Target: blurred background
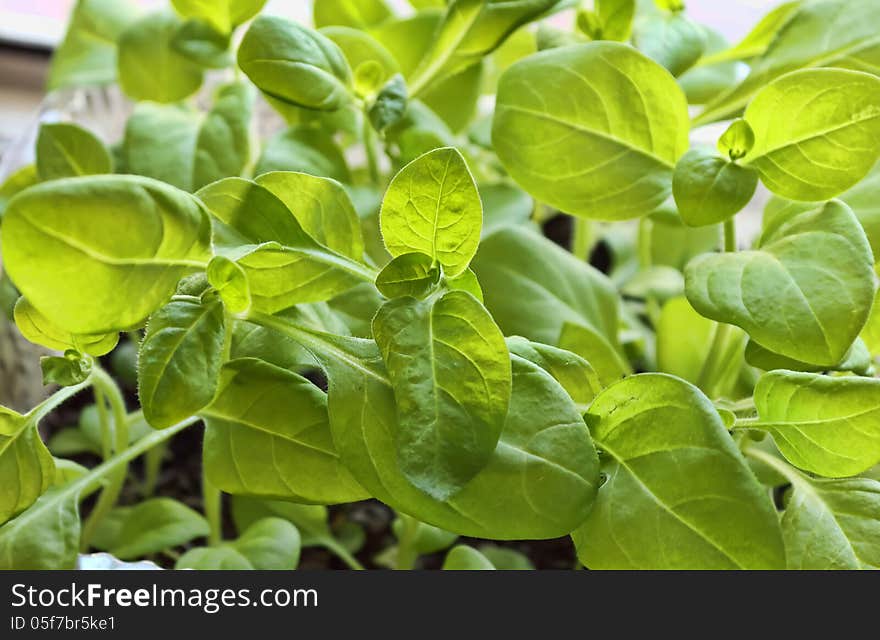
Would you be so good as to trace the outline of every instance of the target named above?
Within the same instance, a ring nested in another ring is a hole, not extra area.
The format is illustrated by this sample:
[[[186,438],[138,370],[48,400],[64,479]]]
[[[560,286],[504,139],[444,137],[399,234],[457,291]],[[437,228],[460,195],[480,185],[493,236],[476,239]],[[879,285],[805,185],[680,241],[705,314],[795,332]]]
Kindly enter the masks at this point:
[[[67,18],[75,0],[0,0],[0,154],[30,122],[43,97],[43,89],[49,57],[53,48],[59,43],[65,31]],[[732,42],[740,39],[777,0],[688,0],[687,7],[691,17],[716,29]],[[311,14],[312,0],[269,0],[267,12],[289,16],[307,23]],[[411,10],[406,0],[389,0],[402,14]],[[146,8],[160,4],[167,4],[166,0],[137,0]],[[557,19],[564,21],[571,20],[570,16],[560,15]]]

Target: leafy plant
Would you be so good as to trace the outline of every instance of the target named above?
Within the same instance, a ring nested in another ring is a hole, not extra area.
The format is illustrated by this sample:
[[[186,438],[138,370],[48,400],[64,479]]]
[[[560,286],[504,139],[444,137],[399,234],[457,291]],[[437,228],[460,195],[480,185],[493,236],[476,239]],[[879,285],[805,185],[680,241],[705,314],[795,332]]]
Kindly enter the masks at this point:
[[[874,376],[880,351],[878,295],[880,103],[876,1],[810,0],[780,5],[736,46],[689,18],[683,2],[596,1],[565,15],[571,3],[551,0],[414,2],[415,16],[400,17],[384,2],[316,1],[313,28],[279,17],[259,16],[263,1],[172,2],[173,9],[141,16],[121,3],[80,0],[50,73],[50,88],[116,82],[135,103],[122,139],[109,141],[70,122],[42,125],[32,165],[15,172],[0,189],[4,276],[19,298],[11,315],[25,338],[56,352],[42,360],[45,382],[61,388],[29,413],[0,412],[0,567],[72,569],[80,552],[107,551],[121,560],[151,558],[181,569],[294,569],[304,549],[322,548],[349,567],[415,568],[443,551],[443,569],[529,569],[532,561],[509,548],[458,537],[500,541],[571,537],[580,563],[591,569],[825,569],[880,568],[880,381]],[[203,422],[201,508],[154,493],[172,438]],[[364,529],[326,508],[372,498],[397,512],[383,548],[366,550]],[[39,426],[57,407],[88,388],[95,397],[76,425],[55,431],[44,445]],[[103,364],[134,359],[135,342],[139,409],[129,414],[125,395]],[[287,124],[270,136],[257,136],[254,118],[271,106]],[[758,238],[736,231],[770,190]],[[706,146],[705,124],[723,120],[716,146]],[[127,467],[144,456],[145,480],[137,483]],[[544,18],[556,14],[571,30],[548,26]]]

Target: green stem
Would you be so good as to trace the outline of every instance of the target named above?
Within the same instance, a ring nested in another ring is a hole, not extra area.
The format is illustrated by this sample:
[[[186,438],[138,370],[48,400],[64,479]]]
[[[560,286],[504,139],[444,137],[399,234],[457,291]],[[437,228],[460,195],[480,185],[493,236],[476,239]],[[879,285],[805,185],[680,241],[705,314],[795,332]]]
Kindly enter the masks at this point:
[[[93,384],[93,375],[84,382],[74,386],[64,387],[60,389],[27,413],[25,417],[37,424],[66,401]]]
[[[640,266],[643,270],[650,269],[653,265],[653,247],[652,239],[653,221],[646,217],[641,219],[639,224],[638,243],[638,253]]]
[[[724,222],[724,251],[730,253],[737,252],[737,239],[735,218],[732,217]]]
[[[341,560],[350,568],[354,570],[364,570],[364,566],[342,545],[335,540],[329,539],[324,542],[324,547],[329,551],[335,555]]]
[[[377,148],[377,137],[365,109],[363,113],[363,143],[365,147],[370,178],[372,182],[375,186],[380,186],[382,180],[378,153]]]
[[[97,411],[101,434],[101,452],[102,460],[107,460],[113,455],[113,431],[110,417],[107,408],[107,402],[106,397],[102,390],[96,387],[94,390],[94,397]]]
[[[95,388],[105,395],[110,405],[113,417],[114,447],[114,455],[118,455],[127,449],[129,441],[129,423],[123,396],[114,380],[105,372],[96,365],[93,374]],[[109,482],[102,492],[92,511],[83,526],[81,541],[81,549],[85,551],[89,548],[90,541],[101,522],[116,504],[123,487],[127,474],[127,465],[122,465],[111,477]]]
[[[401,515],[404,520],[404,527],[398,545],[396,567],[397,570],[412,570],[415,566],[418,555],[414,547],[415,540],[418,532],[419,522],[417,519]]]
[[[582,261],[589,261],[590,255],[595,242],[593,224],[591,220],[578,217],[574,219],[574,233],[572,245],[572,252],[576,257]]]
[[[155,493],[158,483],[164,458],[168,448],[163,444],[147,452],[144,457],[144,481],[142,489],[142,493],[144,497],[152,497]]]
[[[202,480],[203,504],[204,512],[209,524],[209,534],[208,539],[209,545],[214,546],[221,544],[223,539],[222,530],[222,494],[220,490],[209,481],[206,474],[203,469]]]

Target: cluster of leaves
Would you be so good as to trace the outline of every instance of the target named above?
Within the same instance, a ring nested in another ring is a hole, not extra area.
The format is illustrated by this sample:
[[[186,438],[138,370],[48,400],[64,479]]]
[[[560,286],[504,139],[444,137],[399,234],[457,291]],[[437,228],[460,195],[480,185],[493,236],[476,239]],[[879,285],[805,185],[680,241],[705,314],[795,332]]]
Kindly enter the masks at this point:
[[[303,544],[323,545],[356,567],[348,548],[329,531],[323,506],[376,498],[397,511],[397,544],[379,562],[409,568],[417,555],[447,549],[459,535],[495,540],[573,538],[581,563],[590,568],[877,568],[880,562],[880,382],[873,373],[880,346],[880,305],[874,310],[880,231],[880,41],[876,0],[808,0],[781,5],[736,46],[689,18],[679,1],[420,0],[411,16],[397,17],[382,0],[316,0],[313,28],[260,13],[262,0],[173,0],[174,10],[141,16],[117,0],[80,0],[51,72],[52,87],[115,82],[137,103],[122,140],[111,147],[74,124],[45,124],[37,140],[36,159],[2,187],[2,247],[6,273],[21,295],[13,315],[26,338],[65,354],[44,360],[45,379],[63,388],[26,416],[4,410],[0,423],[0,566],[57,568],[74,566],[78,549],[97,548],[131,560],[208,537],[176,561],[187,568],[293,568]],[[205,516],[164,497],[114,509],[131,459],[148,457],[195,421],[204,421]],[[55,455],[90,449],[105,460],[89,471],[53,456],[39,438],[36,423],[65,399],[91,385],[99,401],[77,429],[57,435]],[[128,416],[117,388],[95,359],[113,350],[122,331],[137,335],[140,412]],[[526,560],[500,548],[455,547],[446,558],[446,568],[529,568]],[[734,220],[754,199],[760,182],[772,193],[757,242],[740,251]],[[284,117],[286,128],[260,145],[254,143],[252,115],[267,104]],[[573,219],[571,252],[543,237],[540,224],[558,212]],[[732,118],[715,149],[690,146],[692,128]],[[232,495],[239,539],[220,536],[220,492]],[[551,27],[546,17],[573,7],[572,30]],[[213,97],[205,109],[194,98],[208,71]],[[78,502],[101,491],[82,529]],[[602,272],[588,263],[596,246],[610,264]]]

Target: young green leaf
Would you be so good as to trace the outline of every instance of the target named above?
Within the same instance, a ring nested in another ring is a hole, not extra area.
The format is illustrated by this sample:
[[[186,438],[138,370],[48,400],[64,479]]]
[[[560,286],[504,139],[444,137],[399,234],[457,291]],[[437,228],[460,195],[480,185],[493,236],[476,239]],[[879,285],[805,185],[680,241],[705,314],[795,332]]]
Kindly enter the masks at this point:
[[[600,42],[542,52],[513,65],[500,79],[492,139],[499,158],[512,177],[533,196],[568,213],[589,218],[619,220],[644,216],[663,203],[671,193],[671,176],[677,160],[688,148],[688,119],[686,99],[672,77],[659,65],[628,46],[617,43]]]
[[[409,297],[393,300],[382,307],[373,322],[373,333],[382,353],[396,399],[398,419],[397,433],[399,464],[403,473],[414,485],[439,500],[444,500],[459,491],[487,464],[498,443],[510,402],[511,377],[510,360],[502,334],[484,307],[472,295],[458,291],[451,291],[422,302]]]
[[[735,215],[748,205],[757,189],[758,173],[753,169],[739,165],[716,155],[710,148],[696,148],[686,153],[677,163],[673,177],[673,194],[680,214],[685,223],[691,226],[706,226],[720,223]]]
[[[728,128],[718,141],[717,147],[719,152],[724,156],[728,157],[732,161],[736,161],[748,155],[754,147],[756,141],[755,134],[748,122],[743,119],[736,119]]]
[[[832,201],[813,210],[794,213],[780,220],[762,236],[757,249],[745,252],[702,256],[692,261],[686,269],[687,297],[696,310],[705,317],[740,326],[759,344],[781,355],[814,365],[833,366],[841,362],[865,324],[874,298],[873,257],[863,231],[851,210],[840,201]]]
[[[437,260],[449,276],[457,276],[467,269],[478,247],[482,225],[482,206],[475,182],[462,155],[455,148],[443,148],[425,154],[402,169],[391,182],[383,200],[381,214],[381,231],[388,250],[394,257],[413,252],[421,252]]]
[[[133,507],[119,507],[112,512],[95,534],[94,546],[124,560],[134,559],[182,545],[194,539],[208,535],[208,523],[200,514],[178,501],[167,498],[155,498],[140,503]]]
[[[113,162],[109,152],[102,142],[93,134],[87,130],[74,124],[61,123],[41,125],[37,138],[36,151],[37,156],[36,163],[37,171],[41,180],[52,180],[61,178],[113,173]]]
[[[795,70],[823,67],[838,67],[871,71],[875,68],[876,54],[880,38],[873,26],[880,17],[880,6],[873,0],[819,0],[814,2],[801,2],[783,22],[779,32],[764,39],[769,43],[764,52],[752,63],[750,74],[744,81],[719,96],[709,104],[696,120],[697,125],[737,116],[757,92],[780,76]]]
[[[78,0],[74,6],[65,37],[55,52],[50,66],[47,86],[50,91],[66,87],[112,84],[117,75],[117,39],[136,18],[138,13],[137,5],[127,0]]]
[[[792,73],[782,77],[763,88],[754,98],[744,114],[755,135],[755,145],[742,162],[758,171],[764,184],[773,192],[791,199],[805,201],[827,200],[844,192],[866,176],[880,156],[880,145],[874,141],[880,136],[880,78],[861,72],[838,69],[810,69]]]
[[[345,58],[338,46],[320,33],[283,18],[277,17],[261,16],[251,24],[238,50],[238,65],[258,88],[272,98],[284,104],[320,111],[336,111],[348,105],[353,99],[351,91],[351,71]]]
[[[577,409],[563,388],[538,366],[516,356],[512,356],[513,380],[511,403],[499,444],[488,464],[465,487],[447,501],[438,501],[413,486],[400,470],[395,439],[397,412],[394,396],[377,347],[372,341],[346,339],[287,326],[276,327],[316,353],[330,379],[329,406],[332,432],[343,460],[361,485],[376,498],[424,522],[463,535],[501,539],[539,539],[557,537],[576,527],[589,511],[598,483],[598,461],[588,432]],[[521,481],[512,485],[506,480],[516,475]]]
[[[789,20],[798,10],[803,3],[802,0],[796,0],[791,2],[786,2],[774,8],[766,14],[750,32],[735,46],[708,55],[701,61],[701,65],[714,65],[729,62],[744,61],[762,55],[776,38],[781,30]]]
[[[22,415],[0,406],[0,525],[29,507],[49,488],[53,480],[55,467],[52,456],[42,441],[37,430],[38,415],[34,414]]]
[[[616,349],[619,320],[619,302],[615,287],[606,276],[548,240],[523,227],[507,227],[488,237],[482,244],[474,263],[474,269],[485,291],[486,305],[505,335],[519,335],[544,344],[556,344],[565,322],[591,327]]]
[[[667,301],[661,312],[656,332],[657,367],[659,371],[679,377],[693,384],[697,384],[705,364],[705,360],[717,328],[717,323],[700,316],[683,296]]]
[[[3,238],[4,265],[15,284],[32,305],[54,325],[75,334],[101,334],[136,328],[172,294],[180,278],[207,263],[211,252],[211,229],[207,211],[195,197],[153,180],[131,176],[97,176],[49,182],[15,196],[4,215]]]
[[[88,335],[81,335],[73,334],[56,326],[41,314],[24,298],[20,298],[14,309],[14,319],[17,327],[24,337],[32,342],[55,350],[62,351],[73,349],[98,357],[111,352],[117,346],[119,335],[115,332],[106,334]]]
[[[369,109],[368,114],[371,123],[376,131],[382,132],[401,121],[406,112],[408,105],[408,89],[403,76],[396,74],[380,90]]]
[[[384,0],[320,0],[314,3],[313,16],[315,27],[322,27],[330,25],[341,25],[361,29],[365,29],[376,26],[394,15]]]
[[[62,357],[48,356],[41,357],[40,362],[44,387],[52,384],[64,387],[74,386],[85,382],[91,374],[93,361],[74,350],[67,350]]]
[[[266,518],[251,525],[231,546],[245,557],[256,570],[295,570],[299,562],[301,547],[301,540],[300,533],[294,525],[282,518]]]
[[[576,323],[564,322],[557,341],[559,347],[576,354],[586,360],[595,370],[602,387],[606,387],[632,373],[629,363],[623,358],[615,344],[595,328]]]
[[[138,391],[145,418],[152,427],[160,429],[169,427],[196,413],[211,402],[216,389],[224,354],[226,323],[223,306],[218,298],[202,304],[198,299],[179,297],[174,299],[151,316],[139,353],[138,362]]]
[[[204,447],[204,466],[212,484],[229,494],[279,498],[301,502],[331,504],[357,501],[367,496],[341,463],[331,436],[328,420],[326,394],[303,377],[255,359],[238,359],[223,366],[219,388],[213,403],[200,412],[207,424]],[[267,453],[272,463],[267,465]]]
[[[195,64],[208,69],[220,69],[232,66],[233,62],[230,50],[231,36],[218,31],[209,23],[196,19],[184,21],[176,31],[171,42],[171,46],[175,51]]]
[[[661,374],[647,374],[627,379],[607,389],[591,406],[587,416],[591,431],[606,460],[604,470],[608,478],[586,523],[573,534],[580,560],[590,569],[783,569],[785,557],[778,520],[773,505],[746,465],[713,405],[698,389],[676,378]]]
[[[861,375],[872,375],[872,357],[864,341],[860,337],[854,343],[841,362],[833,366],[813,365],[782,356],[766,349],[753,341],[748,341],[745,352],[745,359],[751,366],[768,371],[784,369],[796,371],[819,373],[829,371],[849,371]]]
[[[680,13],[647,15],[636,22],[633,38],[636,47],[643,53],[660,64],[674,76],[678,77],[695,65],[703,54],[707,43],[704,29],[699,25]]]
[[[416,298],[422,297],[429,292],[431,288],[438,284],[440,279],[440,271],[435,266],[432,258],[423,253],[404,253],[394,259],[377,275],[376,286],[382,294],[389,298],[398,298],[408,296]]]
[[[591,402],[602,389],[596,372],[590,363],[575,353],[558,348],[529,341],[520,337],[507,338],[506,342],[511,353],[538,365],[552,376],[578,405],[585,406]]]
[[[635,0],[595,0],[594,4],[601,31],[598,39],[625,42],[629,40],[632,33],[633,23],[637,4]]]
[[[187,18],[195,18],[209,23],[218,31],[224,34],[230,33],[234,28],[256,16],[266,3],[266,0],[171,0],[172,5],[179,14]]]
[[[759,416],[758,421],[748,423],[749,428],[761,429],[770,433],[782,454],[797,467],[827,477],[849,477],[863,472],[880,462],[880,381],[872,378],[846,377],[836,378],[807,373],[773,371],[762,376],[755,390],[755,402]]]
[[[35,163],[23,167],[12,173],[0,186],[0,220],[1,220],[9,201],[20,192],[39,183],[41,180],[37,172]]]
[[[123,91],[134,100],[149,100],[162,103],[177,102],[195,93],[202,85],[203,73],[201,68],[177,52],[173,46],[173,40],[182,23],[178,17],[169,12],[160,11],[149,14],[130,25],[120,36],[118,42],[118,80]]]
[[[325,246],[343,255],[356,260],[363,258],[364,242],[359,218],[350,197],[343,186],[335,180],[294,172],[272,172],[258,176],[255,182],[275,195],[294,215],[306,233]]]
[[[226,545],[217,547],[200,547],[191,549],[181,556],[175,563],[175,570],[225,571],[246,571],[255,569],[253,564],[241,553],[231,546]]]
[[[311,127],[300,126],[290,128],[281,132],[268,140],[254,170],[254,175],[259,176],[270,172],[283,171],[299,172],[335,180],[344,183],[350,182],[351,176],[343,154],[330,134],[322,130]]]
[[[128,170],[146,176],[158,179],[188,191],[193,191],[222,178],[239,175],[250,160],[250,121],[254,100],[253,90],[242,82],[220,86],[212,109],[204,115],[184,107],[149,104],[138,105],[127,124],[123,152]]]
[[[234,314],[244,314],[251,308],[252,302],[250,287],[245,270],[235,262],[223,256],[215,256],[209,264],[206,273],[210,285],[217,291],[227,312]]]
[[[463,545],[459,545],[450,550],[445,559],[442,568],[444,570],[464,570],[468,571],[481,570],[495,570],[495,567],[490,560],[477,550],[471,547]]]

